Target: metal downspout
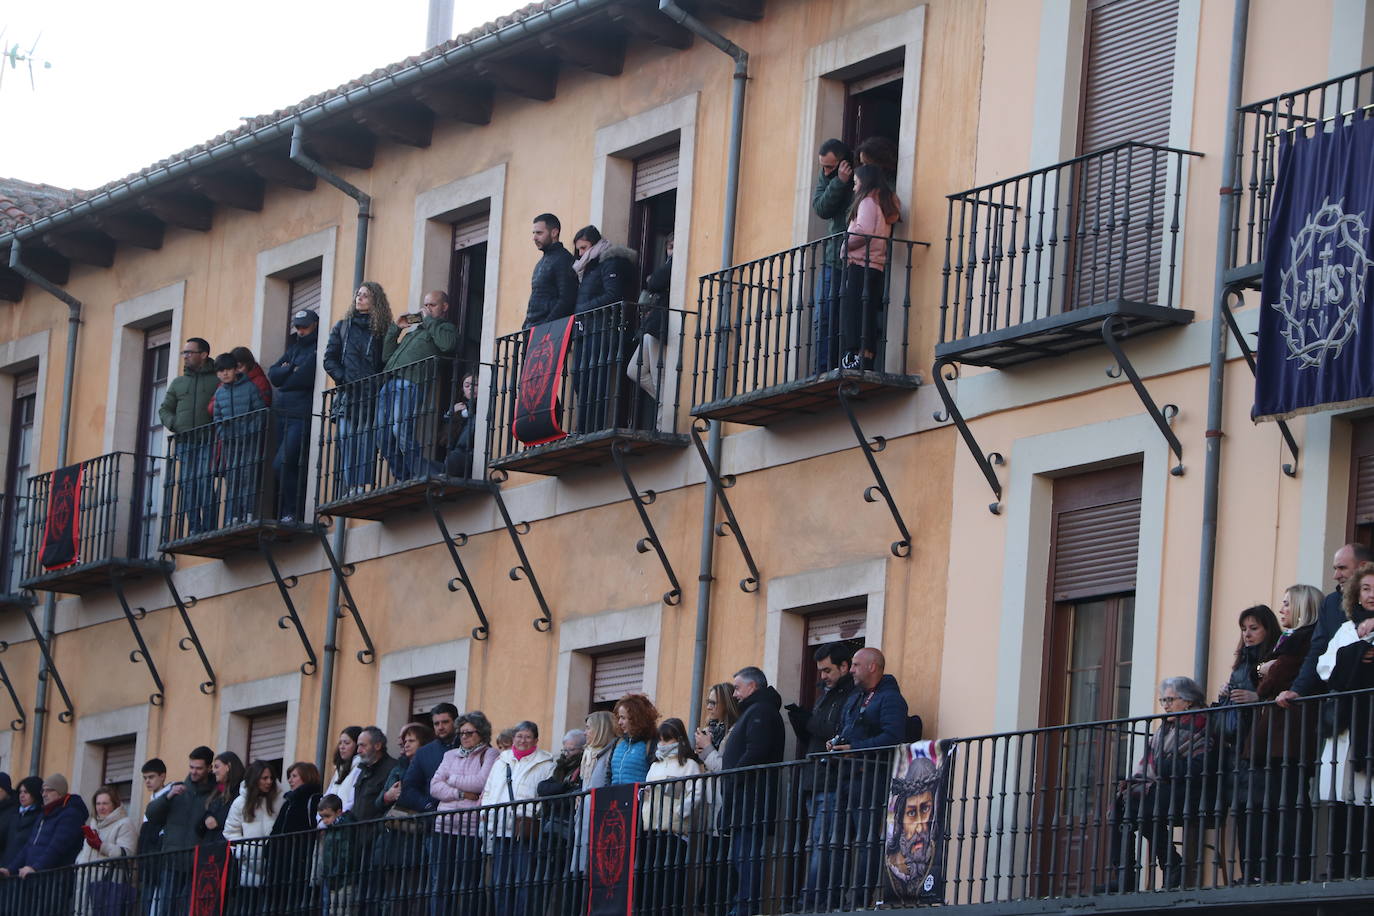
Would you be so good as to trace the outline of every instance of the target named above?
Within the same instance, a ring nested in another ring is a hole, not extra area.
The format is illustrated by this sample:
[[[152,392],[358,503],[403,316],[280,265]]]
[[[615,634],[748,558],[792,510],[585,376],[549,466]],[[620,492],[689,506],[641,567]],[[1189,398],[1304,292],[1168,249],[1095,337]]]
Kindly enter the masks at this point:
[[[67,462],[74,384],[74,371],[83,303],[21,262],[21,242],[16,238],[10,243],[9,268],[29,282],[42,289],[68,306],[68,328],[59,431],[57,467],[64,467]],[[29,772],[36,775],[40,772],[47,717],[48,675],[46,659],[40,659],[37,681]],[[51,646],[55,631],[56,593],[48,592],[44,604],[43,631],[45,641]]]
[[[747,52],[670,0],[660,0],[659,9],[667,16],[731,57],[734,61],[730,135],[726,184],[725,212],[723,216],[721,269],[733,266],[743,121],[749,57]],[[697,611],[689,721],[693,727],[699,723],[704,692],[709,630],[715,535],[716,498],[713,487],[706,485],[705,490],[700,547]],[[722,444],[721,423],[713,420],[710,424],[707,449],[712,463],[719,468]],[[723,379],[718,372],[715,377],[717,388],[716,397],[720,397]]]
[[[326,168],[303,150],[304,131],[298,122],[293,129],[289,159],[354,199],[358,205],[354,273],[352,290],[356,290],[363,284],[372,201],[369,195]],[[317,726],[316,766],[324,773],[330,746],[328,727],[332,709],[332,697],[337,647],[340,587],[339,571],[331,576],[327,602],[326,631],[323,652],[320,702]],[[347,529],[346,519],[337,519],[333,535],[332,549],[341,567],[345,564]]]
[[[1206,691],[1212,615],[1218,523],[1219,486],[1222,440],[1224,375],[1227,346],[1227,328],[1221,312],[1223,298],[1226,294],[1225,273],[1229,263],[1230,233],[1235,205],[1236,155],[1239,139],[1237,110],[1242,103],[1243,80],[1250,0],[1237,0],[1234,13],[1227,106],[1228,116],[1225,136],[1214,272],[1214,303],[1208,384],[1208,407],[1205,443],[1204,497],[1195,640],[1194,678]]]

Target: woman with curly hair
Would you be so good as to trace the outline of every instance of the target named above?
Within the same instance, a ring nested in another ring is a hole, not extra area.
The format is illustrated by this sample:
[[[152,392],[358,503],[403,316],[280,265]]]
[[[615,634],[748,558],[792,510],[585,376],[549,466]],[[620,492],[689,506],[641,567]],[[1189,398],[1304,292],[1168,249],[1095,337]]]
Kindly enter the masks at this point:
[[[612,752],[610,764],[611,774],[610,784],[637,783],[643,782],[654,759],[657,742],[657,732],[658,712],[649,698],[641,694],[628,694],[618,701],[613,711],[618,739]]]
[[[334,464],[333,499],[348,494],[357,495],[373,483],[374,425],[379,385],[375,376],[382,371],[384,342],[387,331],[394,324],[388,299],[382,287],[373,281],[365,281],[356,291],[352,307],[331,329],[323,361],[324,367],[340,391],[334,401],[334,418],[338,424],[337,452]]]

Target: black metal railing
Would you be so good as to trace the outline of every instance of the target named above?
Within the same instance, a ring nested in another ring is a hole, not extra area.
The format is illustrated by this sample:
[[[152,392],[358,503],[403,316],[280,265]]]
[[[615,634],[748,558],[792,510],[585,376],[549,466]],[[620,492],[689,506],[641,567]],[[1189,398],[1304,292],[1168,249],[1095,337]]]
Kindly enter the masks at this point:
[[[316,507],[325,510],[331,505],[365,497],[370,493],[439,476],[459,478],[481,477],[482,467],[474,467],[473,429],[476,395],[463,397],[463,378],[471,371],[452,358],[435,356],[392,370],[330,388],[323,393]]]
[[[577,443],[581,437],[626,430],[648,433],[677,434],[684,313],[677,309],[631,303],[616,303],[574,314],[566,354],[559,369],[555,354],[546,362],[557,377],[543,378],[528,370],[535,365],[528,352],[529,330],[509,334],[496,339],[494,376],[488,420],[488,457],[494,466],[536,445],[557,442]],[[558,427],[551,438],[529,444],[520,438],[513,420],[524,404],[550,403]],[[537,384],[544,389],[533,395]]]
[[[170,437],[162,502],[161,543],[167,545],[266,520],[296,521],[302,519],[308,461],[310,419],[286,416],[270,408],[261,408],[235,417],[223,418]]]
[[[1238,198],[1233,214],[1228,262],[1230,269],[1246,268],[1263,264],[1272,204],[1272,196],[1282,152],[1292,141],[1370,116],[1374,111],[1374,66],[1244,106],[1237,110],[1238,143],[1235,152],[1235,186],[1229,190]]]
[[[693,371],[693,405],[700,405],[813,379],[839,368],[875,371],[898,375],[908,374],[912,256],[920,242],[848,233],[837,234],[700,277]]]
[[[940,343],[987,334],[1092,305],[1115,302],[1173,307],[1177,280],[1182,192],[1187,159],[1200,153],[1128,141],[1100,151],[949,196],[940,331]]]
[[[44,563],[45,533],[49,528],[49,516],[54,506],[51,496],[53,478],[61,471],[52,471],[30,477],[28,487],[28,516],[24,531],[24,563],[21,584],[40,582],[46,578],[91,565],[113,561],[151,560],[156,554],[158,530],[144,521],[150,514],[151,496],[141,484],[143,463],[162,459],[137,456],[127,452],[114,452],[80,463],[79,485],[71,495],[72,504],[57,507],[76,522],[70,539],[75,545],[74,555],[57,570]],[[54,517],[54,526],[61,523]]]
[[[27,498],[19,494],[0,493],[0,594],[16,594],[19,590],[19,581],[22,576],[22,563],[23,539],[27,516]]]

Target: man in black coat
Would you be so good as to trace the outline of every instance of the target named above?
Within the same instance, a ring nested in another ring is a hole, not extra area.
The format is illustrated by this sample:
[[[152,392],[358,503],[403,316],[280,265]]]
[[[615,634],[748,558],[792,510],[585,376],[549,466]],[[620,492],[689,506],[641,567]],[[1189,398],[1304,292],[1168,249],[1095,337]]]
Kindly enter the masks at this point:
[[[833,778],[834,768],[822,766],[822,761],[813,759],[802,775],[807,784],[802,787],[807,808],[809,828],[809,855],[800,908],[802,912],[838,909],[838,897],[821,891],[841,883],[833,865],[836,840],[834,833],[837,788]],[[856,688],[850,671],[853,649],[847,642],[835,642],[819,646],[814,655],[820,682],[817,700],[810,712],[794,704],[786,707],[801,748],[806,756],[829,752],[828,742],[840,733],[843,708]]]
[[[738,882],[738,894],[729,912],[731,916],[747,916],[761,912],[763,874],[765,865],[764,847],[772,816],[771,808],[776,795],[777,770],[749,771],[732,778],[724,785],[727,824],[731,829],[730,861]],[[722,750],[722,770],[735,770],[782,762],[785,749],[785,728],[781,713],[781,696],[768,683],[764,671],[750,665],[733,676],[734,696],[740,703],[741,713]]]
[[[18,814],[18,800],[8,773],[0,772],[0,862],[5,861],[6,853],[5,845],[13,824]]]
[[[188,762],[188,775],[184,781],[174,785],[164,794],[151,800],[146,807],[147,821],[161,831],[161,851],[189,850],[177,857],[161,857],[162,879],[161,897],[164,907],[185,909],[189,904],[188,890],[193,861],[190,850],[200,842],[196,827],[203,820],[207,803],[215,788],[215,781],[210,769],[214,754],[210,748],[201,745],[191,752]]]
[[[300,472],[307,464],[309,441],[307,431],[313,403],[318,344],[318,314],[310,309],[301,309],[293,313],[291,338],[281,358],[267,370],[268,379],[276,390],[273,407],[277,420],[278,448],[273,465],[278,483],[278,518],[283,521],[295,521],[303,519],[307,477]]]
[[[1280,693],[1276,699],[1279,706],[1288,707],[1292,700],[1305,696],[1311,696],[1327,692],[1326,686],[1316,672],[1317,663],[1326,650],[1332,637],[1346,620],[1341,598],[1344,586],[1359,565],[1374,560],[1374,553],[1363,544],[1351,543],[1342,546],[1333,556],[1332,569],[1336,587],[1323,601],[1307,655],[1299,674],[1289,689]],[[1311,709],[1309,715],[1319,714],[1319,710]]]
[[[532,273],[530,295],[523,327],[528,328],[559,318],[567,317],[573,314],[578,292],[578,279],[573,269],[574,257],[560,242],[561,223],[554,214],[545,213],[533,218],[532,240],[542,254]]]

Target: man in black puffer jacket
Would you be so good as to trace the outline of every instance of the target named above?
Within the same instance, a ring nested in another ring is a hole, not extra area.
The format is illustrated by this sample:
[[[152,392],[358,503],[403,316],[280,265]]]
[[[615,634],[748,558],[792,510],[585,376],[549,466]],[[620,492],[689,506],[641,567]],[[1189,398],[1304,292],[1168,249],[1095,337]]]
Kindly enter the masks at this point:
[[[738,894],[730,910],[730,916],[747,916],[761,912],[763,874],[765,865],[764,846],[771,825],[773,803],[776,797],[777,769],[752,770],[731,778],[724,786],[725,818],[730,828],[730,861],[738,882]],[[741,714],[722,750],[722,770],[734,770],[781,762],[784,756],[785,728],[781,714],[781,696],[768,683],[764,671],[752,666],[741,669],[733,678],[735,698],[740,702]]]
[[[572,314],[577,298],[577,278],[572,268],[574,257],[560,242],[561,223],[555,215],[545,212],[533,220],[532,236],[535,246],[543,253],[532,274],[530,295],[523,327],[528,328]]]
[[[292,334],[282,357],[266,371],[277,393],[273,404],[276,415],[278,448],[272,465],[278,482],[278,518],[284,521],[295,521],[303,518],[306,490],[306,477],[300,470],[306,465],[309,443],[307,432],[313,401],[318,345],[318,314],[312,310],[302,308],[292,315]]]

